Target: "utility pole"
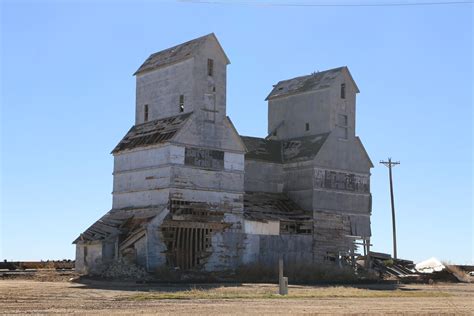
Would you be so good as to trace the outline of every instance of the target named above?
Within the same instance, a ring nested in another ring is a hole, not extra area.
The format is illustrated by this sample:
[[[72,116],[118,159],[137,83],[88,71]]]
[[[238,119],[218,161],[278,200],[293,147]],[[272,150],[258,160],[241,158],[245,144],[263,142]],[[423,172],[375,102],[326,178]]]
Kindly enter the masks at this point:
[[[400,164],[400,162],[392,162],[391,158],[388,158],[388,161],[380,161],[380,163],[388,167],[389,169],[390,194],[391,198],[392,221],[393,235],[393,255],[394,259],[397,259],[397,254],[396,233],[395,215],[394,198],[393,188],[392,173],[392,166],[395,166]]]

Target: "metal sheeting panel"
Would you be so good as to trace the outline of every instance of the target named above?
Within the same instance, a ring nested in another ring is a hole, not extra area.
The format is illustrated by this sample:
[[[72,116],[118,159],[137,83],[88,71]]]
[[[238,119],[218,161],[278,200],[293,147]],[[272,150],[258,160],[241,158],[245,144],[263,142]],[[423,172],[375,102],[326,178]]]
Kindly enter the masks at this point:
[[[370,217],[366,216],[350,216],[351,228],[351,233],[353,236],[370,237],[371,235],[370,221]]]

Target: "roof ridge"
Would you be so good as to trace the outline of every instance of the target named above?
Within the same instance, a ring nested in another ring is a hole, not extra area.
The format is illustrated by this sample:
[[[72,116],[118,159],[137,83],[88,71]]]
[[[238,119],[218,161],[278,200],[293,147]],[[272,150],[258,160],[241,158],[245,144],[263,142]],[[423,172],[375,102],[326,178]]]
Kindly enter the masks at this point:
[[[303,75],[294,77],[289,79],[285,79],[278,82],[279,83],[289,81],[296,79],[302,78],[304,77],[308,77],[312,76],[316,74],[321,74],[332,71],[339,70],[343,70],[341,69],[348,67],[346,66],[339,66],[341,67],[337,67],[328,69],[321,71],[316,71],[307,75]]]
[[[155,69],[163,66],[181,61],[189,58],[193,56],[196,49],[198,47],[208,38],[213,37],[217,40],[217,39],[214,33],[209,33],[209,34],[201,36],[165,49],[159,51],[151,54],[141,65],[134,74],[135,75],[145,72],[151,71]],[[197,43],[197,46],[194,45]]]
[[[210,36],[214,34],[215,33],[209,33],[209,34],[198,37],[187,41],[176,45],[156,52],[151,54],[150,55],[149,57],[155,56],[166,51],[175,49],[179,47],[180,46],[186,45],[192,42],[198,41]]]
[[[299,76],[279,81],[277,84],[273,85],[273,88],[265,100],[268,100],[272,98],[277,97],[285,96],[303,92],[311,90],[316,90],[326,88],[331,82],[334,78],[327,74],[332,72],[336,74],[344,70],[342,69],[347,69],[347,65],[338,67],[312,73],[308,75]]]

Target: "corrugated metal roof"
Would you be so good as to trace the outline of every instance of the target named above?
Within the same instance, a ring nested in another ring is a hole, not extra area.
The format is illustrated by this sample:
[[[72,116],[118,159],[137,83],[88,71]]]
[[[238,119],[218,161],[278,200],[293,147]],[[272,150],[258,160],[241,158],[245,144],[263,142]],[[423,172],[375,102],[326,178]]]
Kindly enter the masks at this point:
[[[245,159],[259,160],[277,163],[281,163],[312,159],[316,156],[330,133],[321,134],[284,140],[270,140],[256,137],[240,136],[248,150],[245,155]]]
[[[184,124],[193,112],[183,114],[171,117],[156,120],[133,126],[119,143],[112,151],[113,154],[123,151],[139,147],[144,147],[165,142],[171,139]]]
[[[325,71],[317,72],[309,75],[297,77],[287,80],[281,81],[276,84],[273,89],[267,97],[266,100],[297,93],[313,90],[317,90],[326,88],[330,87],[334,80],[341,72],[345,67],[341,67],[337,68],[331,69]]]

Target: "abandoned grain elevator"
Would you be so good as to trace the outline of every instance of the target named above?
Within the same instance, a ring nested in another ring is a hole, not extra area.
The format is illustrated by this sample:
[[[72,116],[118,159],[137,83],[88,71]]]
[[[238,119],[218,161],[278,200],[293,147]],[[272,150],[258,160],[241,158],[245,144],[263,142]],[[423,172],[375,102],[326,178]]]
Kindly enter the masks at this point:
[[[359,90],[346,66],[278,82],[268,95],[268,137],[260,138],[239,135],[226,112],[226,71],[229,60],[213,33],[151,55],[136,71],[136,122],[112,151],[114,157],[112,209],[76,238],[76,268],[78,272],[91,272],[110,261],[118,259],[137,264],[152,272],[163,266],[209,271],[230,270],[251,263],[274,265],[280,256],[289,264],[315,264],[335,262],[354,253],[361,243],[367,252],[371,237],[370,220],[371,211],[370,170],[373,165],[359,138],[355,134],[356,95]]]

